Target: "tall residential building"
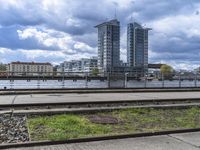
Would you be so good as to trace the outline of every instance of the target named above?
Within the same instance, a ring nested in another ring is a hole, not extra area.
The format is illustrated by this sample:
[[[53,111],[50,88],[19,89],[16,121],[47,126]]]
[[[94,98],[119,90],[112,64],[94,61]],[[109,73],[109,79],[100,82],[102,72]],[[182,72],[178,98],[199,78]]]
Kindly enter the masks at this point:
[[[111,71],[113,67],[118,67],[120,64],[120,22],[116,19],[105,22],[94,27],[98,28],[98,67],[100,71],[105,72]]]
[[[143,27],[139,24],[135,22],[133,23],[129,23],[127,29],[127,60],[128,66],[133,67],[141,67],[147,70],[148,66],[148,34],[149,30],[152,30],[149,28],[145,28]]]

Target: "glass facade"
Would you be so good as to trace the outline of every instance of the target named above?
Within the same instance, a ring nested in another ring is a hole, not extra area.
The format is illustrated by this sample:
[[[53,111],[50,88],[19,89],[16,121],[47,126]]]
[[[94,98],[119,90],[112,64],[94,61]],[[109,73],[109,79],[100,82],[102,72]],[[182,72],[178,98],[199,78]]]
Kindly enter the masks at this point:
[[[97,29],[98,27],[98,68],[104,72],[105,72],[109,71],[112,67],[116,67],[120,65],[120,23],[117,19],[109,21],[96,26]]]
[[[127,29],[127,60],[128,66],[133,67],[141,67],[145,69],[146,68],[147,70],[148,66],[148,33],[150,29],[148,28],[144,28],[139,24],[135,22],[133,23],[129,23]]]

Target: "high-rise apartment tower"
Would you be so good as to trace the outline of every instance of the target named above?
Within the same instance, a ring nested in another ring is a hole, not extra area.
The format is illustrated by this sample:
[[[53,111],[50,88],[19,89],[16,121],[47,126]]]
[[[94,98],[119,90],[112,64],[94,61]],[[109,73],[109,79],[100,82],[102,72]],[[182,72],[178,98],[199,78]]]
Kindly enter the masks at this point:
[[[116,19],[105,22],[94,27],[98,28],[98,67],[100,71],[107,72],[111,71],[113,67],[118,67],[120,64],[120,22]]]
[[[145,71],[148,67],[148,31],[152,29],[143,27],[139,24],[135,22],[133,23],[129,23],[127,29],[127,60],[128,66],[133,67],[141,67],[145,69]]]

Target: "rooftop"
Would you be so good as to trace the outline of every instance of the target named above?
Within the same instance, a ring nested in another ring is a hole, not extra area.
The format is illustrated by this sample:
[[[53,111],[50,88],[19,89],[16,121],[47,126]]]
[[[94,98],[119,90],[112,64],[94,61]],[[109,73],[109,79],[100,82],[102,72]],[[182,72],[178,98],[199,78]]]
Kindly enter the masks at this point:
[[[18,64],[31,65],[53,65],[51,63],[47,62],[44,63],[40,62],[22,62],[18,61],[16,62],[12,62],[9,64]]]
[[[106,22],[104,22],[100,24],[95,26],[95,28],[102,27],[100,26],[110,25],[119,26],[120,22],[116,19],[111,20]]]

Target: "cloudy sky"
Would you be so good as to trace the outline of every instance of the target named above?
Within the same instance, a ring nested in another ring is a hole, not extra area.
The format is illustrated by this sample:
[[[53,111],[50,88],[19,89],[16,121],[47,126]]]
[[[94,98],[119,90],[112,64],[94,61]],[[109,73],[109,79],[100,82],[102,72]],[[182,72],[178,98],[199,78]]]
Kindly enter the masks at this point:
[[[0,0],[0,62],[7,63],[11,61],[31,61],[50,62],[54,64],[58,64],[65,60],[78,59],[82,57],[89,57],[97,55],[97,33],[94,27],[97,24],[112,18],[114,17],[115,7],[117,10],[117,17],[121,23],[121,59],[126,61],[126,26],[132,19],[144,25],[153,29],[150,33],[149,58],[149,63],[167,63],[178,69],[191,69],[200,66],[200,0]]]

